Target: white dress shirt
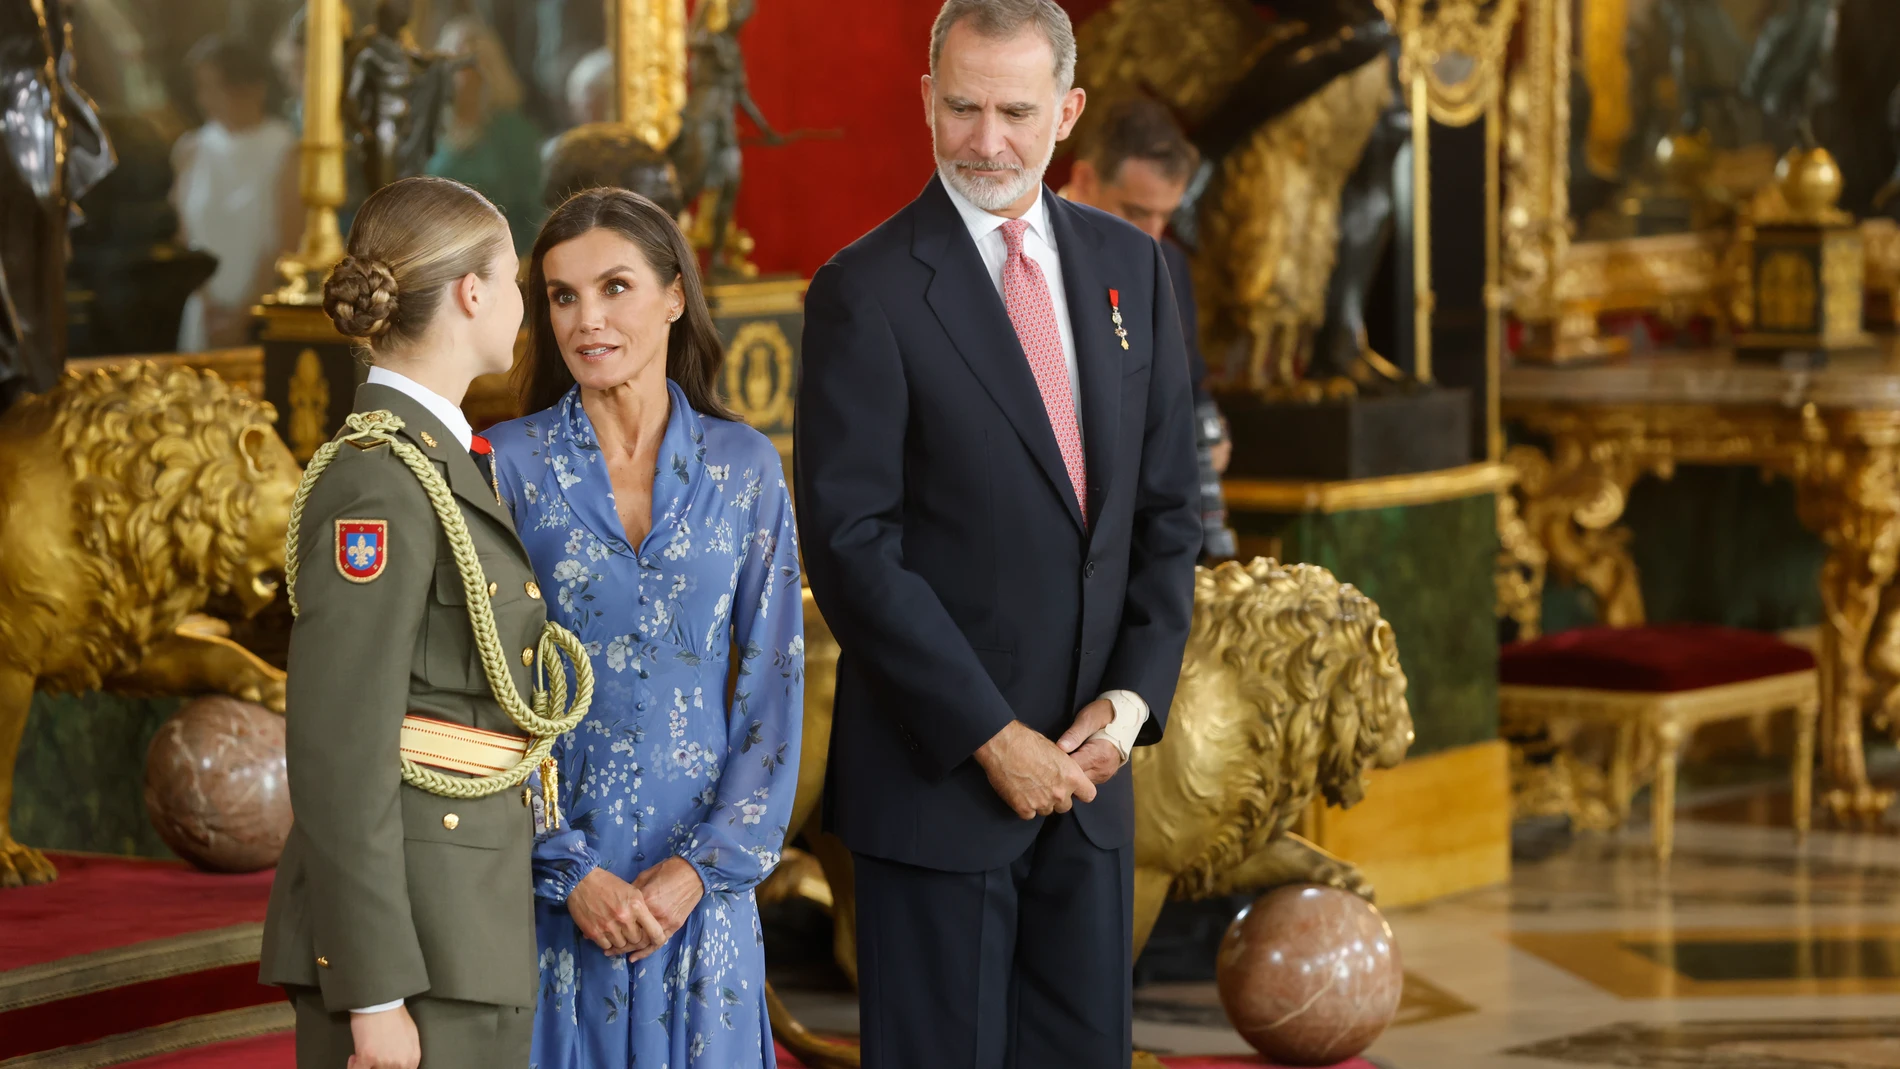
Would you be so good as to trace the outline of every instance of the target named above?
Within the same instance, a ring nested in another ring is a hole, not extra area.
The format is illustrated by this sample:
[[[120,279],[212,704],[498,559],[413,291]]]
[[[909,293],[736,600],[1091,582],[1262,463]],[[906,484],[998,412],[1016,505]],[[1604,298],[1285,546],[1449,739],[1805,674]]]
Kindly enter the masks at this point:
[[[460,407],[411,379],[381,366],[373,366],[369,370],[365,383],[386,386],[401,392],[417,402],[440,420],[466,451],[471,447],[473,436],[472,427]]]
[[[381,385],[397,390],[419,403],[440,421],[466,451],[471,447],[473,438],[472,426],[458,406],[411,379],[381,366],[371,366],[365,383]],[[402,1006],[405,1001],[401,999],[375,1006],[351,1010],[355,1014],[367,1014],[384,1012]]]
[[[1029,225],[1023,237],[1023,254],[1037,264],[1046,279],[1057,325],[1080,437],[1086,442],[1087,428],[1082,418],[1077,350],[1066,295],[1062,266],[1043,191],[1039,191],[1036,200],[1021,218]],[[1003,294],[1003,271],[1008,255],[1007,244],[1001,229],[1007,219],[976,207],[948,182],[942,184],[970,233],[993,285]],[[1114,706],[1112,723],[1091,737],[1112,742],[1125,763],[1150,712],[1144,699],[1130,690],[1112,690],[1100,695]]]

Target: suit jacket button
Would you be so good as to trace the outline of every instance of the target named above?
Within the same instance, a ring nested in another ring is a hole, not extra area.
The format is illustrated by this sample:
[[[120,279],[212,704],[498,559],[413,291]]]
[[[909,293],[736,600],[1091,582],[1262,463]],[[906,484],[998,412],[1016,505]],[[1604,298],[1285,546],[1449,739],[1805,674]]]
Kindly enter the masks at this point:
[[[532,666],[534,659],[534,650],[531,648],[524,648],[521,655],[521,661],[524,666]]]
[[[326,968],[330,967],[330,963],[327,957],[323,956],[317,956],[315,960],[316,963],[319,967]]]
[[[1085,562],[1083,573],[1085,578],[1092,578],[1095,570],[1095,565],[1093,561]]]
[[[445,829],[453,831],[459,826],[460,820],[459,816],[453,812],[443,815],[442,824]]]

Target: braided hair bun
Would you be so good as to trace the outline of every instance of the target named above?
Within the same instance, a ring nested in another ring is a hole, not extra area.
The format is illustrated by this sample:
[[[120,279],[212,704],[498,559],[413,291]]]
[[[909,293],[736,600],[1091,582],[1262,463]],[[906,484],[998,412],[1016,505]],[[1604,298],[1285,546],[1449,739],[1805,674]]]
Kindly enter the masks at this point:
[[[390,329],[399,310],[397,281],[389,267],[381,261],[348,255],[337,264],[324,284],[323,308],[339,332],[347,337],[372,341],[380,337]]]

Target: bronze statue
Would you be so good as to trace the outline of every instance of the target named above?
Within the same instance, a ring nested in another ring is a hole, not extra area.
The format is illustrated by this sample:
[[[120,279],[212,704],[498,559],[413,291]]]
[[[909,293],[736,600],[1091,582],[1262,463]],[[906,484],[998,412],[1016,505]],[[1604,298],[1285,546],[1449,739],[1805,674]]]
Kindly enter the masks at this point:
[[[742,156],[735,111],[741,109],[758,126],[768,144],[779,144],[784,140],[767,121],[749,92],[738,32],[755,11],[755,0],[702,0],[694,16],[689,57],[690,92],[679,135],[669,151],[678,172],[684,203],[697,207],[703,192],[713,194],[710,270],[715,276],[728,274],[726,239],[741,182]]]
[[[1327,293],[1325,317],[1305,377],[1322,381],[1345,376],[1365,388],[1404,381],[1406,373],[1369,347],[1365,310],[1378,272],[1393,243],[1399,192],[1411,193],[1411,174],[1399,174],[1399,154],[1411,143],[1413,132],[1409,105],[1399,81],[1396,43],[1388,55],[1390,95],[1356,166],[1341,191],[1337,254]]]
[[[365,191],[370,192],[398,179],[422,173],[434,149],[442,115],[450,95],[451,76],[456,69],[470,61],[467,57],[450,57],[411,48],[404,29],[410,18],[411,0],[378,0],[373,24],[354,41],[343,105],[344,118],[362,154]]]
[[[275,412],[212,374],[135,362],[114,369],[69,374],[53,389],[19,403],[0,419],[0,498],[13,506],[0,514],[0,586],[13,593],[0,604],[0,887],[51,881],[55,871],[41,854],[12,840],[8,823],[17,751],[35,689],[69,693],[98,689],[145,695],[219,692],[283,709],[284,675],[229,639],[227,627],[198,614],[212,598],[251,614],[273,601],[284,564],[284,533],[300,471],[272,427]]]
[[[1400,764],[1414,736],[1395,636],[1374,601],[1320,567],[1260,559],[1197,569],[1193,623],[1164,741],[1135,751],[1130,764],[1138,799],[1135,839],[1134,950],[1138,957],[1167,898],[1199,899],[1299,882],[1321,883],[1371,897],[1373,889],[1358,870],[1290,831],[1316,799],[1347,808],[1363,798],[1368,770]],[[788,852],[786,867],[759,891],[763,902],[828,888],[834,921],[834,956],[853,983],[857,975],[850,853],[814,822],[825,778],[839,647],[806,591],[805,726],[791,827],[803,827],[823,876]],[[855,1051],[815,1036],[790,1016],[768,987],[774,1033],[807,1065],[854,1064]]]
[[[628,126],[616,123],[589,123],[569,129],[556,139],[547,157],[543,201],[550,210],[575,193],[594,187],[607,186],[626,188],[647,197],[669,215],[677,219],[685,205],[675,167],[668,156],[653,149]]]
[[[4,412],[21,393],[48,390],[55,382],[66,355],[66,263],[69,226],[76,221],[73,204],[112,169],[114,158],[92,102],[76,83],[67,0],[0,3],[0,140],[7,160],[0,168],[0,412]]]

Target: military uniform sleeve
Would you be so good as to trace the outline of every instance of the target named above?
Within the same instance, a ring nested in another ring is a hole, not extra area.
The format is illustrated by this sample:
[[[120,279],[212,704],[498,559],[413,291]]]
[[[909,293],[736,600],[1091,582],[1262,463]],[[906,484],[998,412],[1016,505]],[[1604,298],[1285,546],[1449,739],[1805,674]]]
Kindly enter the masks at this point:
[[[405,861],[399,753],[401,720],[407,712],[412,668],[433,572],[437,525],[419,483],[386,446],[363,454],[347,447],[313,489],[300,527],[297,587],[300,614],[293,628],[288,659],[287,752],[289,785],[296,824],[308,849],[307,892],[319,978],[326,1006],[334,1013],[418,995],[431,986],[412,918]],[[370,579],[345,574],[338,547],[339,523],[387,523],[380,570]]]

